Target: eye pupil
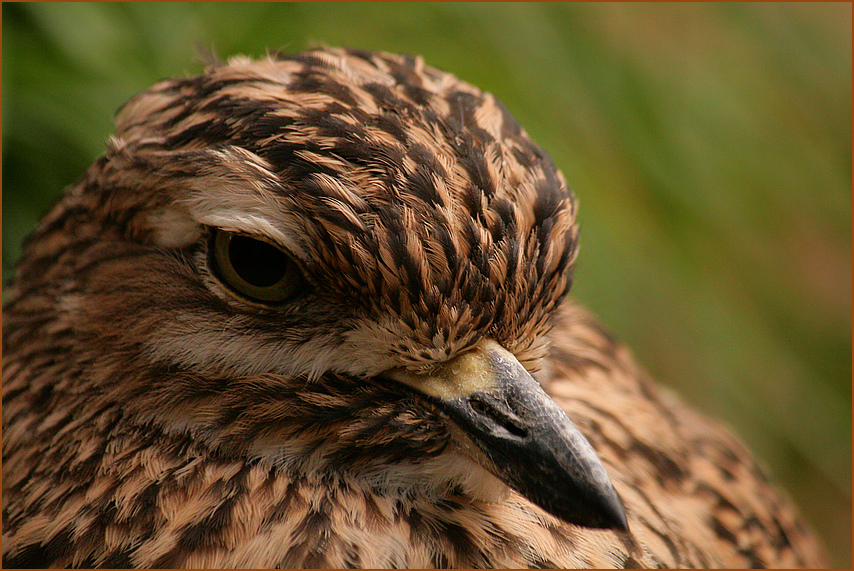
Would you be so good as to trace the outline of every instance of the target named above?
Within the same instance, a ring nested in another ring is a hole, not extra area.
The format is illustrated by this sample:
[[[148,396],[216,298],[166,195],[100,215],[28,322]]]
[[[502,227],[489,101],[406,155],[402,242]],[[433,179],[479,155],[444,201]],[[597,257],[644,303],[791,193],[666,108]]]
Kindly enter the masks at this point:
[[[244,281],[257,287],[268,287],[272,286],[281,280],[288,270],[289,261],[286,255],[277,248],[267,243],[243,236],[236,235],[231,237],[228,247],[228,255],[234,270]]]

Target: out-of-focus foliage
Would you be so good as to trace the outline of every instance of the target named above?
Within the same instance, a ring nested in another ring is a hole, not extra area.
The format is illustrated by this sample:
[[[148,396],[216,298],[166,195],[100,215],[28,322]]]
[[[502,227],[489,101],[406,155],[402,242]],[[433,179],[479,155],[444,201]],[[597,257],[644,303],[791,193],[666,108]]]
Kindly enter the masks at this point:
[[[190,4],[7,4],[3,4],[3,274],[8,279],[22,239],[62,188],[75,180],[102,151],[116,108],[134,93],[167,76],[196,73],[198,48],[213,48],[223,57],[239,53],[262,56],[267,48],[298,51],[317,43],[422,54],[427,61],[496,94],[555,160],[581,200],[582,246],[573,292],[631,346],[654,376],[678,389],[689,401],[732,424],[789,490],[830,546],[836,566],[851,565],[851,4],[805,4]]]

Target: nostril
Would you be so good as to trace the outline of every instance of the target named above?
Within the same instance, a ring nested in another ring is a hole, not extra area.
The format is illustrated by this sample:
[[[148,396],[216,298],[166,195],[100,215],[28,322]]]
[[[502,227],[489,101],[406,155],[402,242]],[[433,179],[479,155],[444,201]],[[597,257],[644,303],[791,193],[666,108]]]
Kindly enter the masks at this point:
[[[471,406],[474,410],[482,415],[492,417],[491,411],[492,409],[487,404],[480,400],[475,398],[470,398],[469,402]]]
[[[500,403],[491,403],[477,395],[473,395],[468,398],[469,404],[474,411],[483,416],[493,421],[503,428],[508,432],[518,438],[525,438],[528,434],[527,430],[511,417],[512,412],[500,410]]]

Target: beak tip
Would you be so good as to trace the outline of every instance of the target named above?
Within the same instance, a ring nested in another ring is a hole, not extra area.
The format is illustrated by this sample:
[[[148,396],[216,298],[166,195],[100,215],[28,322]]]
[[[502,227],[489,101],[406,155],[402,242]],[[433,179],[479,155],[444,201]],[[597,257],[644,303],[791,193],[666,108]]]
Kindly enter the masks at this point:
[[[627,517],[623,504],[613,487],[609,482],[607,488],[601,488],[596,492],[591,494],[585,493],[582,501],[569,506],[565,505],[552,511],[553,514],[570,523],[596,529],[608,529],[618,532],[629,532],[629,527]]]
[[[623,505],[619,498],[615,494],[614,499],[603,511],[604,518],[607,520],[607,529],[624,532],[629,532],[629,527],[627,517]]]
[[[596,498],[593,498],[590,504],[594,506],[596,516],[600,521],[598,527],[623,532],[629,532],[628,521],[624,506],[612,483],[609,478],[607,485],[600,488]]]

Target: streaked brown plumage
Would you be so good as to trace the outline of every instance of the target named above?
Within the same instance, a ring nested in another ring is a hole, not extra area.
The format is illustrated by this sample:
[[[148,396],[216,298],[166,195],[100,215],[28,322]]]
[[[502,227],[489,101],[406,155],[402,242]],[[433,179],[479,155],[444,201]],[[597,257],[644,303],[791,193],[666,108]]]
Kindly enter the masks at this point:
[[[214,65],[202,76],[159,83],[124,106],[108,151],[47,215],[28,243],[4,310],[3,457],[3,553],[5,566],[269,567],[816,566],[823,562],[817,541],[727,430],[691,411],[645,377],[625,349],[564,295],[569,288],[577,243],[574,199],[552,163],[492,96],[409,57],[323,49],[305,54]],[[534,376],[591,442],[595,455],[539,391],[519,363]],[[613,495],[597,454],[621,500]]]

